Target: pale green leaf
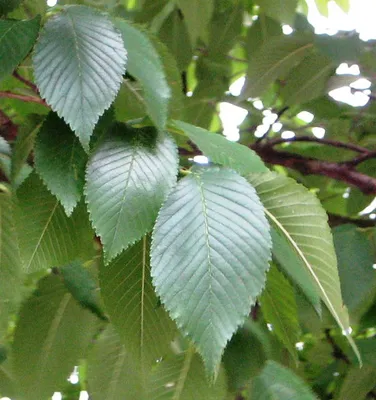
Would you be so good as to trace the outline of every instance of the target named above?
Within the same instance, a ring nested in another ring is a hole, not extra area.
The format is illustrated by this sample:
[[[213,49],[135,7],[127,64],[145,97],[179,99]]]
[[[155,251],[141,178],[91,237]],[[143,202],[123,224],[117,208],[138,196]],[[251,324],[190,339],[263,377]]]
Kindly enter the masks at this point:
[[[318,54],[311,57],[307,57],[289,73],[285,80],[286,84],[282,88],[280,94],[283,99],[283,104],[287,106],[304,103],[321,96],[325,94],[325,90],[329,79],[333,71],[335,66],[332,61],[325,56]]]
[[[85,177],[85,168],[87,160],[87,156],[78,139],[70,129],[68,125],[54,113],[50,113],[44,122],[38,134],[35,147],[35,166],[37,171],[52,194],[54,194],[63,206],[67,215],[70,216],[82,196]]]
[[[297,362],[297,351],[295,345],[298,341],[300,336],[300,328],[298,320],[298,314],[294,291],[292,287],[283,275],[273,265],[268,273],[266,287],[260,298],[262,312],[265,320],[273,326],[273,331],[285,346],[292,356]]]
[[[148,400],[190,400],[194,399],[217,400],[223,399],[226,394],[226,379],[223,371],[221,368],[215,384],[210,384],[207,378],[202,360],[191,348],[184,354],[178,355],[173,358],[162,360],[153,371],[149,385]]]
[[[25,271],[32,272],[66,264],[78,258],[86,260],[91,257],[93,249],[93,234],[90,226],[85,208],[81,205],[75,211],[72,216],[68,218],[58,200],[50,194],[39,178],[33,173],[22,185],[17,192],[18,204],[16,215],[16,226],[19,239],[21,255]]]
[[[148,113],[155,124],[159,129],[163,130],[166,124],[168,112],[168,104],[171,97],[171,91],[169,87],[161,58],[156,50],[154,45],[147,32],[131,24],[124,20],[117,20],[116,25],[122,34],[125,46],[127,50],[129,59],[128,64],[128,72],[142,84],[145,94],[144,99]]]
[[[112,325],[108,325],[104,332],[96,340],[95,344],[91,350],[87,361],[88,365],[87,370],[88,389],[93,399],[108,400],[123,400],[144,399],[143,394],[144,387],[140,368],[135,362],[127,351],[124,345],[115,331]]]
[[[206,130],[181,121],[173,121],[174,126],[185,133],[193,143],[195,143],[202,152],[213,162],[233,169],[242,175],[254,172],[267,172],[268,169],[258,155],[251,149],[238,143],[227,140],[223,135],[212,133]]]
[[[198,38],[204,38],[207,36],[208,26],[212,16],[214,9],[214,0],[177,0],[177,4],[181,11],[183,15],[185,23],[187,27],[189,36],[191,40],[192,46],[195,46]]]
[[[176,181],[177,165],[177,154],[175,142],[166,134],[162,132],[158,132],[153,128],[134,129],[122,124],[114,124],[107,136],[97,147],[90,158],[87,169],[86,180],[86,197],[92,222],[104,246],[105,262],[109,261],[131,244],[138,240],[146,233],[151,230],[159,209],[171,188]]]
[[[334,0],[337,5],[346,13],[348,13],[350,9],[350,0]]]
[[[38,35],[40,23],[40,16],[38,16],[31,20],[24,21],[12,20],[0,20],[0,81],[5,77],[10,74],[27,55],[36,41]],[[0,5],[0,15],[1,13],[1,3]]]
[[[99,295],[99,290],[93,276],[91,274],[81,263],[83,262],[75,261],[67,265],[62,266],[57,270],[61,275],[66,288],[73,297],[82,307],[86,308],[103,320],[107,322],[107,318],[103,312]]]
[[[336,400],[363,400],[368,399],[367,394],[375,388],[376,384],[376,367],[369,365],[365,365],[361,368],[354,367],[350,369],[345,378],[343,383],[339,394]]]
[[[256,52],[249,64],[247,75],[247,80],[241,96],[242,98],[257,97],[264,93],[276,79],[286,74],[298,63],[309,54],[313,46],[313,40],[311,36],[287,36],[283,35],[272,38]]]
[[[115,29],[109,19],[93,9],[83,6],[68,6],[47,21],[37,43],[33,59],[36,82],[40,91],[41,95],[58,115],[64,119],[76,133],[84,147],[88,149],[89,141],[94,128],[99,118],[111,104],[119,90],[125,68],[126,54],[121,36]]]
[[[151,256],[152,276],[157,293],[182,331],[190,336],[203,357],[206,367],[211,375],[216,373],[224,347],[235,331],[249,313],[251,305],[264,286],[271,245],[269,229],[261,204],[253,188],[241,177],[231,170],[212,167],[206,169],[198,170],[181,180],[163,205],[154,229]]]
[[[140,241],[126,250],[123,254],[106,266],[102,265],[100,269],[100,279],[101,293],[109,316],[126,347],[143,365],[149,364],[166,355],[175,332],[174,325],[163,308],[155,294],[151,281],[150,272],[149,250],[150,242],[149,238],[145,237]]]
[[[286,24],[293,25],[295,18],[295,14],[298,3],[298,0],[256,0],[256,2],[261,8],[262,12],[263,12],[270,17],[282,23]]]
[[[96,317],[91,313],[80,306],[67,291],[59,276],[51,275],[41,280],[36,291],[22,307],[14,335],[14,340],[12,348],[13,361],[15,378],[17,379],[19,391],[29,400],[40,400],[52,395],[64,383],[78,361],[83,357],[97,329]]]
[[[255,188],[262,202],[271,225],[285,237],[309,273],[322,299],[344,333],[349,332],[349,318],[347,310],[343,303],[335,253],[331,231],[327,223],[327,216],[317,198],[305,188],[290,178],[274,173],[249,175],[248,179]],[[346,335],[355,352],[360,358],[359,353],[351,336]]]
[[[317,400],[317,397],[313,393],[308,385],[299,377],[292,372],[292,371],[273,361],[268,361],[266,366],[259,376],[253,380],[252,385],[250,400]]]
[[[16,384],[14,377],[11,370],[11,365],[8,360],[0,364],[0,395],[4,397],[6,396],[10,398],[16,398],[17,393]]]
[[[318,10],[323,16],[328,17],[328,6],[329,0],[315,0],[316,6]]]
[[[0,339],[6,330],[8,323],[8,317],[20,300],[21,296],[22,270],[17,238],[14,225],[13,200],[9,194],[0,191],[0,294]]]

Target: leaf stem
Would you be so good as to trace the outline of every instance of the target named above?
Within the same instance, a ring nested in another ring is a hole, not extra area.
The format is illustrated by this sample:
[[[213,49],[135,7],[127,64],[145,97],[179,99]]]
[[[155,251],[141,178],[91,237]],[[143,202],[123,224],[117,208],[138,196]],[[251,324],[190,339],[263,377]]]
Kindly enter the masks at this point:
[[[30,102],[39,104],[49,108],[49,107],[46,102],[42,99],[38,97],[26,95],[17,94],[9,91],[0,91],[0,98],[8,98],[15,99],[26,102]]]

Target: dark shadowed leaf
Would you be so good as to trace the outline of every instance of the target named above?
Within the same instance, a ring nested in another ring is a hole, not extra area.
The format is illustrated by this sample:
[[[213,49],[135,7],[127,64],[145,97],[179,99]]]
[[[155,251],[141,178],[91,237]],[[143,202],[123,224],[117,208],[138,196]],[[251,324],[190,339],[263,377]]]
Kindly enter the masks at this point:
[[[44,122],[38,134],[35,149],[35,165],[37,171],[52,194],[54,194],[63,206],[67,215],[70,216],[83,194],[84,179],[87,156],[78,139],[71,130],[67,124],[54,113],[50,113]]]
[[[11,73],[30,51],[36,40],[38,35],[40,23],[40,16],[39,16],[31,20],[26,21],[10,20],[0,20],[0,81],[5,77]],[[1,2],[0,4],[0,15],[1,13]]]

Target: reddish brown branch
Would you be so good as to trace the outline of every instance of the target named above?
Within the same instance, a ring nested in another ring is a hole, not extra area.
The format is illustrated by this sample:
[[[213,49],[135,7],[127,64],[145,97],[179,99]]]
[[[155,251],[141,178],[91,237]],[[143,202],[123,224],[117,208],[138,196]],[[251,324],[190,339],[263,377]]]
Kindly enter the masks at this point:
[[[16,71],[14,71],[13,74],[13,76],[21,82],[28,86],[29,87],[37,94],[39,94],[39,91],[36,85],[27,79],[23,77]]]
[[[285,143],[290,142],[310,142],[317,143],[334,147],[339,148],[350,150],[355,152],[368,154],[371,151],[366,148],[350,143],[341,142],[333,140],[327,139],[320,139],[315,137],[309,136],[299,136],[295,137],[286,139],[278,138],[269,140],[268,143],[269,146],[274,146]]]
[[[256,143],[250,147],[257,152],[260,157],[267,163],[275,165],[279,165],[296,170],[306,175],[322,175],[341,181],[345,182],[350,185],[356,187],[365,194],[376,194],[376,179],[367,175],[360,173],[351,165],[344,163],[337,163],[319,160],[314,158],[304,157],[300,155],[282,151],[276,151],[268,142],[264,144]]]
[[[5,139],[8,141],[14,141],[17,135],[18,131],[18,126],[9,118],[7,114],[5,114],[1,109],[0,111],[0,135]]]
[[[44,106],[49,107],[46,102],[42,99],[38,97],[26,95],[17,94],[9,91],[1,91],[0,94],[0,98],[8,98],[20,100],[26,102],[31,102],[43,105]]]
[[[376,227],[376,220],[360,218],[351,218],[338,215],[329,213],[328,212],[329,224],[332,227],[338,226],[344,224],[353,224],[361,228],[371,228]]]

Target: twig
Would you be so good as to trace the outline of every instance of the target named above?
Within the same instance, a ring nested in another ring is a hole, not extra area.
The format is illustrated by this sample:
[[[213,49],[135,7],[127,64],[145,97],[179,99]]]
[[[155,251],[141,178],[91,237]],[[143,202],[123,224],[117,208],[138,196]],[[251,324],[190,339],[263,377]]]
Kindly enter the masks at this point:
[[[298,154],[276,150],[267,142],[263,144],[257,142],[250,146],[265,162],[275,165],[281,165],[298,171],[305,175],[323,175],[341,181],[345,182],[350,185],[356,187],[365,194],[376,194],[376,178],[371,177],[357,171],[353,166],[342,163],[338,163],[330,162],[308,157],[304,157]]]
[[[376,227],[376,220],[368,219],[364,219],[358,218],[360,219],[346,217],[334,214],[328,213],[329,223],[330,226],[333,227],[344,224],[350,223],[355,225],[361,228],[371,228]]]
[[[370,152],[363,154],[351,160],[343,162],[343,164],[345,164],[351,166],[356,166],[366,161],[371,159],[376,158],[376,151],[370,151]]]
[[[26,102],[31,102],[39,104],[44,106],[49,107],[46,102],[42,99],[38,97],[26,95],[17,94],[9,91],[0,91],[0,98],[8,98],[20,100]]]
[[[9,117],[6,113],[1,110],[0,111],[0,132],[1,136],[5,138],[8,141],[14,141],[17,135],[18,131],[18,127]]]
[[[16,71],[14,71],[13,74],[14,77],[32,89],[35,93],[39,95],[39,91],[36,85],[30,81],[23,77]]]

